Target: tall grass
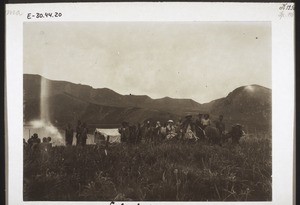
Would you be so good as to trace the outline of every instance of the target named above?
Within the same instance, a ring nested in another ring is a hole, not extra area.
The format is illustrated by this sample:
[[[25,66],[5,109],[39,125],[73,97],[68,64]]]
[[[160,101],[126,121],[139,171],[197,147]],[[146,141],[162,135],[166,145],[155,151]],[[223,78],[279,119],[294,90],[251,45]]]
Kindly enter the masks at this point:
[[[222,146],[211,146],[205,143],[169,142],[142,144],[137,145],[123,144],[110,145],[106,154],[103,146],[69,147],[54,147],[49,151],[35,154],[28,148],[24,148],[24,200],[94,200],[109,201],[113,200],[158,201],[267,201],[271,200],[272,186],[271,143],[269,139],[244,139],[239,146],[233,146],[229,143]]]

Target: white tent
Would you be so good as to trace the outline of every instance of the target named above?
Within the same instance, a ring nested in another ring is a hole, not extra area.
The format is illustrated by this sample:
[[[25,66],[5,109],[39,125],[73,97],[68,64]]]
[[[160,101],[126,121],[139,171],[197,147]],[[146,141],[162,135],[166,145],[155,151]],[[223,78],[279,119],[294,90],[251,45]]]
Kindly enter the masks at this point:
[[[96,127],[94,134],[94,143],[98,144],[107,140],[108,135],[109,137],[109,142],[112,143],[116,143],[114,142],[120,143],[121,141],[121,135],[118,130],[118,128],[107,129],[97,128]],[[104,139],[100,139],[103,138],[104,135]]]

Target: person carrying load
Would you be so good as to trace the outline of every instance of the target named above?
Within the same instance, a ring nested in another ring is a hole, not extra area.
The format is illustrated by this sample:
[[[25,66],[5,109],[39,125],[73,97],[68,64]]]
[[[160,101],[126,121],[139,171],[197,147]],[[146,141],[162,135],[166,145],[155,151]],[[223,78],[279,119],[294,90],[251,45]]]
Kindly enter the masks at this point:
[[[187,115],[185,118],[185,120],[182,125],[183,129],[183,139],[191,140],[194,139],[197,141],[199,138],[196,136],[195,131],[195,125],[193,121],[192,120],[192,115]]]

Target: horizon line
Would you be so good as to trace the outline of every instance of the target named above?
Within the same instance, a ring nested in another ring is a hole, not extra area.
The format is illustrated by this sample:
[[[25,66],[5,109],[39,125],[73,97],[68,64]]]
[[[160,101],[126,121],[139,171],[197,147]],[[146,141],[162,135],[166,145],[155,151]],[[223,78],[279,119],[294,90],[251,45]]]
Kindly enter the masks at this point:
[[[238,87],[233,90],[226,95],[226,96],[215,99],[208,102],[201,103],[191,98],[176,98],[167,96],[159,98],[153,98],[150,96],[146,94],[121,94],[118,92],[112,89],[105,87],[100,88],[96,88],[90,85],[79,83],[69,81],[65,80],[56,80],[47,78],[40,74],[24,73],[22,74],[25,75],[34,75],[39,76],[48,80],[53,81],[57,81],[71,83],[77,85],[89,86],[90,87],[93,89],[107,89],[112,91],[120,95],[125,96],[146,96],[150,98],[150,99],[157,100],[166,98],[170,98],[176,100],[193,100],[193,101],[202,105],[202,104],[206,104],[217,100],[219,99],[226,98],[229,94],[230,93],[237,89],[242,87],[253,86],[259,86],[267,89],[272,90],[271,88],[257,84],[253,83],[255,84],[243,85]]]

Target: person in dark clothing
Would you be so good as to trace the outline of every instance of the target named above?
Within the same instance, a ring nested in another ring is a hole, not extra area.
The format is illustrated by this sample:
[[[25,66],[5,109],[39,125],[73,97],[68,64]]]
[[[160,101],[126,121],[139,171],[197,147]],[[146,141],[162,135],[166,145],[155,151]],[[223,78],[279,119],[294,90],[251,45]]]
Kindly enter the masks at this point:
[[[41,141],[39,137],[38,139],[38,134],[36,133],[35,132],[28,141],[28,143],[31,149],[31,157],[36,158],[40,155],[40,149],[39,149]]]
[[[179,139],[183,139],[184,135],[183,128],[183,123],[181,117],[177,122],[175,128],[176,128],[177,138]]]
[[[42,142],[40,145],[40,148],[42,152],[47,152],[48,151],[47,147],[48,149],[48,143],[49,145],[47,138],[45,137],[43,137]]]
[[[73,137],[74,131],[70,123],[69,122],[65,131],[65,136],[66,146],[71,146],[73,142]]]
[[[199,113],[197,121],[199,121],[199,124],[202,129],[204,129],[204,127],[202,123],[202,119],[204,118],[204,114],[200,113]]]
[[[160,141],[162,141],[166,139],[167,131],[167,123],[164,123],[161,128],[160,134],[161,132],[161,137]]]
[[[128,142],[129,138],[130,131],[129,130],[129,125],[128,123],[124,121],[123,123],[122,121],[122,126],[123,127],[119,128],[119,132],[121,135],[121,142]]]
[[[204,127],[202,123],[203,114],[201,113],[198,114],[198,118],[195,122],[195,126],[196,134],[200,141],[201,140],[203,141],[205,139],[204,135],[205,137],[204,132]]]
[[[145,140],[146,142],[150,142],[152,138],[153,134],[153,127],[151,125],[150,121],[147,121],[146,125],[145,126]]]
[[[159,140],[160,142],[161,136],[161,125],[159,121],[157,121],[157,122],[154,129],[153,134],[153,139],[156,144]]]
[[[219,131],[221,135],[224,135],[225,133],[225,125],[223,121],[223,115],[221,115],[220,114],[219,119],[216,123],[216,127]]]
[[[232,126],[232,128],[230,132],[228,134],[232,139],[232,144],[237,145],[239,144],[240,138],[244,135],[244,131],[242,130],[242,126],[239,124],[235,124],[237,125]]]
[[[88,131],[86,123],[83,123],[82,127],[81,136],[81,145],[84,146],[86,145],[87,135]]]
[[[32,137],[31,135],[31,137],[28,141],[28,144],[32,145],[41,143],[41,141],[39,137],[38,139],[38,134],[36,133],[34,133]]]
[[[26,147],[27,147],[28,144],[24,138],[23,139],[23,146]]]
[[[27,141],[27,142],[30,148],[32,146],[34,139],[33,138],[33,134]]]
[[[76,140],[77,140],[76,144],[77,146],[81,144],[81,139],[82,125],[80,120],[79,119],[77,124],[76,131]]]
[[[184,118],[186,119],[182,122],[182,127],[184,135],[186,132],[189,125],[191,129],[193,132],[194,130],[194,124],[192,120],[192,115],[188,115]]]
[[[137,129],[135,125],[131,125],[133,126],[129,126],[129,135],[128,142],[134,144],[136,140],[136,129]]]

